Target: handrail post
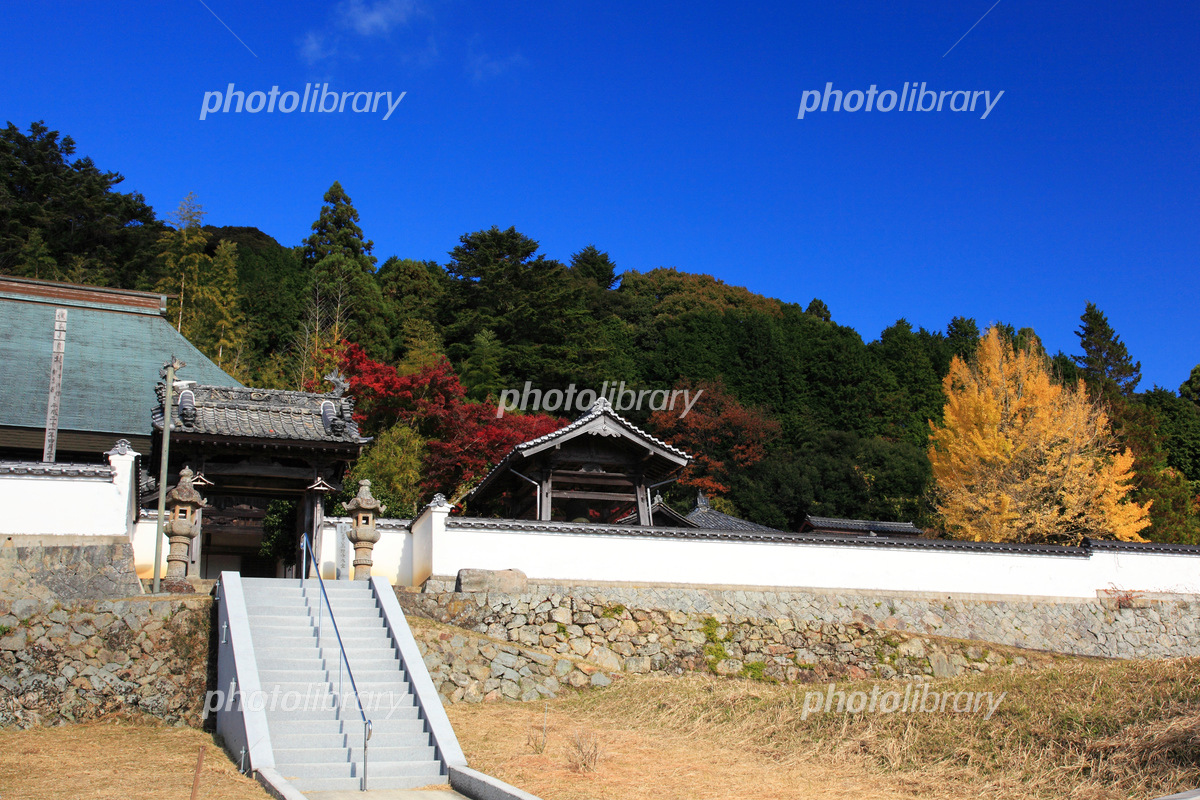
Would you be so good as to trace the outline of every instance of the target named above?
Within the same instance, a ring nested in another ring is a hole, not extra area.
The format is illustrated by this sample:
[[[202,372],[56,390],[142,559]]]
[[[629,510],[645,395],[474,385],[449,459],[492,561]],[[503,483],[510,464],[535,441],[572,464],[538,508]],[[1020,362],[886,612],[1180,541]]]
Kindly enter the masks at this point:
[[[363,763],[362,791],[367,791],[367,752],[368,742],[371,736],[372,730],[372,724],[370,720],[364,720],[364,727]]]

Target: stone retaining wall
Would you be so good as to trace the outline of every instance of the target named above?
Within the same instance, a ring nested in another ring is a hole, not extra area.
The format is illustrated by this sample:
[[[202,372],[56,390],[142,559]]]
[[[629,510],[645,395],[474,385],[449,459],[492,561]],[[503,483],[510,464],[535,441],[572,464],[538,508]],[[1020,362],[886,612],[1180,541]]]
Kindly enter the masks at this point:
[[[29,598],[16,601],[0,599],[0,727],[50,725],[116,716],[148,716],[173,724],[199,726],[208,676],[212,598],[196,595],[185,599],[142,598],[66,604]]]
[[[470,602],[478,608],[465,613],[471,627],[481,624],[495,632],[498,626],[511,631],[513,621],[521,616],[517,629],[539,625],[543,615],[549,621],[575,622],[575,613],[601,617],[594,610],[623,607],[633,611],[683,615],[680,620],[695,618],[785,620],[808,625],[814,622],[971,640],[1066,654],[1123,658],[1162,658],[1200,655],[1200,597],[1188,595],[1146,596],[1123,594],[1090,601],[1041,598],[1012,598],[951,595],[880,594],[711,587],[525,584],[521,592],[478,592],[454,596],[455,578],[434,578],[427,582],[415,607],[453,606],[462,612]],[[558,608],[558,618],[550,621],[549,610]]]
[[[556,655],[543,650],[492,639],[423,620],[410,618],[410,626],[426,665],[443,701],[448,703],[493,701],[502,699],[528,701],[554,697],[566,686],[577,688],[608,686],[612,682],[601,666],[572,656]],[[621,666],[609,664],[618,671]]]
[[[127,538],[64,536],[49,537],[31,536],[7,536],[0,539],[0,597],[12,600],[32,597],[45,600],[73,601],[120,598],[141,594],[141,588],[134,568],[133,549]]]
[[[759,616],[736,612],[727,605],[698,606],[698,590],[677,590],[673,603],[649,590],[529,585],[523,593],[494,592],[398,591],[400,601],[411,613],[474,631],[492,639],[549,652],[561,658],[580,657],[609,671],[680,674],[688,670],[785,682],[803,682],[874,677],[922,679],[1011,667],[1039,667],[1053,662],[1052,656],[1003,645],[982,645],[925,633],[878,626],[873,618],[852,613],[837,621],[812,614],[794,614],[780,605],[759,609]]]

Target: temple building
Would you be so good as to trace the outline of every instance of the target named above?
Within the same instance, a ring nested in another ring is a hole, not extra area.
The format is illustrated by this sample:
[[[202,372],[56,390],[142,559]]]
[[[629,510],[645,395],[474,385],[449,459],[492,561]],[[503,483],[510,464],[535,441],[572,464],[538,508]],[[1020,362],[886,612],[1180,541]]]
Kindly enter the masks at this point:
[[[169,471],[173,475],[186,464],[203,476],[208,507],[204,511],[201,537],[197,537],[199,576],[215,577],[223,570],[236,570],[247,576],[274,577],[278,570],[277,555],[263,552],[263,521],[273,499],[296,502],[296,530],[306,532],[318,543],[324,514],[322,497],[340,488],[344,474],[365,443],[353,418],[353,400],[344,395],[345,384],[336,374],[329,377],[335,388],[327,394],[292,391],[199,385],[177,380],[173,403]],[[152,413],[154,431],[162,433],[164,385],[158,384],[159,404]],[[284,560],[295,561],[294,551]]]
[[[145,459],[151,451],[151,413],[156,404],[154,391],[162,365],[174,356],[187,363],[184,375],[202,384],[234,388],[242,385],[192,346],[166,318],[166,295],[0,276],[0,459],[99,463],[118,439],[126,439]],[[46,452],[48,428],[54,429],[53,446]],[[56,401],[58,413],[47,413]]]
[[[142,521],[155,519],[164,414],[164,364],[174,358],[184,363],[173,388],[168,475],[177,476],[186,466],[194,470],[196,487],[209,502],[199,514],[200,534],[190,545],[188,574],[213,578],[223,569],[239,570],[246,576],[276,576],[294,556],[301,530],[319,538],[323,515],[322,496],[341,489],[342,477],[365,443],[353,419],[353,400],[345,395],[346,384],[336,375],[329,376],[334,388],[326,394],[246,388],[187,341],[166,318],[167,295],[0,276],[0,462],[35,463],[58,462],[64,470],[80,464],[102,464],[119,439],[137,455],[137,505]],[[282,547],[263,549],[263,525],[272,499],[295,503],[293,530]],[[153,569],[139,546],[138,573]]]
[[[472,513],[488,510],[507,518],[602,523],[624,521],[643,526],[653,525],[651,491],[674,481],[691,460],[688,454],[656,438],[616,413],[607,399],[602,398],[575,421],[555,432],[515,446],[467,497]]]

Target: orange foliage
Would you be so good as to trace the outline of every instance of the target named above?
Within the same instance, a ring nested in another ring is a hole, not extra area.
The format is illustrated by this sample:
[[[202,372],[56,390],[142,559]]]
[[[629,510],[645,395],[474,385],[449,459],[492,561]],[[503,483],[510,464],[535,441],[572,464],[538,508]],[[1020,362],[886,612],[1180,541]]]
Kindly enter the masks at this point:
[[[1138,532],[1149,526],[1148,505],[1131,502],[1133,456],[1129,451],[1115,452],[1106,413],[1088,395],[1082,381],[1074,389],[1052,382],[1044,356],[1034,343],[1018,350],[993,327],[986,332],[970,365],[956,356],[942,385],[947,398],[942,425],[932,424],[930,456],[936,481],[938,508],[949,531],[960,538],[984,541],[1079,543],[1084,536],[1144,542]]]

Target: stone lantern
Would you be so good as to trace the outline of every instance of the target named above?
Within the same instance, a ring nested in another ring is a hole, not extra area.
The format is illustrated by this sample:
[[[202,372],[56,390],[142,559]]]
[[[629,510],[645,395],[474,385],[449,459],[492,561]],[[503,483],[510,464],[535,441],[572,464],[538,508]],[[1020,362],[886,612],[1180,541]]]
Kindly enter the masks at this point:
[[[345,506],[352,519],[352,528],[348,536],[355,549],[354,568],[354,580],[368,580],[371,576],[373,545],[379,541],[380,535],[376,529],[376,515],[386,511],[386,507],[370,494],[370,480],[361,480],[357,495]]]
[[[191,540],[199,533],[198,513],[207,503],[195,489],[193,483],[194,474],[186,465],[179,475],[178,484],[166,494],[167,521],[163,527],[170,544],[167,558],[168,564],[167,579],[181,580],[186,577],[187,571],[188,552]]]

